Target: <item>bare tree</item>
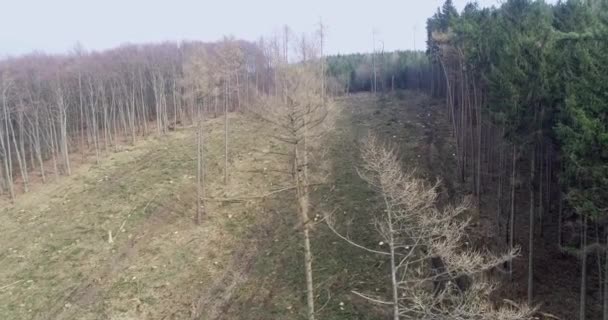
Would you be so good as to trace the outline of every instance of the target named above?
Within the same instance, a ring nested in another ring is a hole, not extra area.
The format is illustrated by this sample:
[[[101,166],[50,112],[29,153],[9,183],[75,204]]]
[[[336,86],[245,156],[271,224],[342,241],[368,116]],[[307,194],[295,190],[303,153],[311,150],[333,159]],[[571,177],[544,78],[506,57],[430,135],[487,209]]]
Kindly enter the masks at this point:
[[[179,85],[184,75],[185,60],[192,48],[200,47],[214,54],[207,54],[204,58],[213,67],[210,73],[217,88],[214,98],[224,103],[225,114],[240,108],[242,87],[246,87],[249,102],[249,80],[252,73],[256,72],[256,80],[269,87],[271,67],[265,64],[268,57],[253,43],[227,38],[223,43],[205,43],[195,42],[130,45],[99,52],[86,52],[79,46],[67,55],[34,54],[0,60],[0,72],[2,79],[0,85],[0,191],[12,197],[20,191],[15,185],[23,186],[25,192],[29,187],[31,171],[35,168],[45,182],[48,175],[45,166],[49,166],[56,176],[71,174],[70,152],[78,151],[85,160],[89,151],[94,148],[96,160],[101,160],[102,151],[109,151],[123,141],[134,144],[138,136],[150,134],[149,125],[156,125],[156,134],[163,135],[183,119],[190,119],[193,125],[197,120],[198,108],[210,97],[201,98],[189,105],[183,103],[190,91]],[[228,143],[225,144],[226,164],[228,164]],[[156,120],[154,124],[147,123]]]
[[[4,176],[7,189],[8,189],[11,200],[14,200],[15,196],[13,185],[12,160],[11,150],[9,140],[9,124],[10,120],[8,106],[8,92],[13,82],[3,73],[1,81],[2,88],[0,88],[2,93],[2,103],[3,113],[2,111],[3,118],[0,124],[0,156],[1,154],[4,165]]]
[[[319,88],[319,77],[318,68],[304,62],[297,65],[286,65],[276,70],[276,77],[281,88],[279,95],[268,96],[260,102],[261,107],[256,111],[260,116],[273,124],[278,128],[277,133],[273,137],[288,147],[288,158],[289,168],[296,193],[296,199],[298,210],[299,224],[301,228],[304,250],[304,263],[306,278],[308,313],[308,320],[315,320],[313,273],[312,267],[313,257],[310,240],[312,228],[310,196],[309,187],[312,179],[309,171],[313,143],[319,139],[325,131],[324,122],[328,114],[328,109]]]
[[[375,224],[383,244],[386,243],[387,249],[368,248],[340,234],[337,230],[331,215],[326,220],[330,228],[339,236],[357,247],[388,258],[390,262],[391,297],[389,301],[354,292],[370,301],[392,306],[394,320],[404,319],[532,319],[533,310],[525,305],[519,306],[515,305],[495,307],[489,297],[495,286],[483,280],[482,273],[512,259],[519,252],[515,249],[500,256],[468,246],[469,219],[464,216],[470,205],[468,198],[454,206],[447,206],[441,210],[437,206],[437,184],[431,185],[402,169],[396,149],[384,145],[371,134],[362,147],[363,166],[359,172],[362,178],[376,189],[383,204],[382,213],[377,215]]]
[[[190,52],[183,66],[184,75],[182,80],[182,84],[186,89],[187,95],[192,104],[196,105],[197,119],[197,130],[196,134],[197,152],[197,200],[196,223],[201,224],[202,216],[205,213],[203,200],[204,198],[204,147],[203,124],[203,104],[212,90],[211,85],[211,78],[209,62],[206,52],[203,48],[198,47]]]
[[[326,63],[324,53],[324,49],[326,34],[326,27],[321,19],[319,19],[318,30],[317,32],[319,40],[319,53],[320,57],[321,77],[321,90],[322,98],[325,99],[325,95],[327,90],[326,87],[326,81],[325,77],[326,69]]]
[[[218,52],[218,56],[220,60],[220,68],[219,72],[221,75],[220,80],[223,84],[224,88],[224,117],[225,123],[224,142],[224,158],[225,162],[224,173],[224,184],[227,184],[228,178],[228,149],[229,130],[228,113],[231,102],[231,78],[238,75],[238,73],[243,63],[243,54],[237,42],[231,37],[225,37],[220,46]]]

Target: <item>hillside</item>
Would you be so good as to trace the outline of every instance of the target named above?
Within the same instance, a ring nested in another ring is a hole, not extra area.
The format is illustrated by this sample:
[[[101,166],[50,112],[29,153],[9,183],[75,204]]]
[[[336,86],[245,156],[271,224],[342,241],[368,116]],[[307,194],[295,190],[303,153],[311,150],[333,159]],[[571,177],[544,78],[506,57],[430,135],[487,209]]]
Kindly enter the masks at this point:
[[[152,137],[103,157],[98,165],[82,165],[70,176],[48,184],[35,186],[34,192],[18,196],[14,205],[5,204],[0,219],[0,245],[5,249],[0,256],[0,312],[4,319],[185,319],[294,319],[306,309],[301,286],[303,274],[298,232],[294,232],[296,220],[290,191],[267,194],[285,187],[289,177],[271,168],[280,168],[279,146],[267,138],[272,128],[242,113],[230,116],[231,129],[230,173],[227,186],[223,185],[223,123],[221,118],[205,121],[207,180],[206,214],[200,227],[194,223],[195,203],[195,132],[193,128],[181,128],[161,138]],[[371,211],[376,209],[371,191],[357,174],[359,141],[371,129],[398,144],[409,167],[415,167],[429,177],[449,174],[452,159],[448,126],[441,121],[440,108],[421,94],[406,92],[392,98],[377,100],[366,93],[340,98],[337,102],[338,115],[333,129],[323,142],[327,152],[326,165],[332,169],[328,183],[314,188],[315,212],[320,215],[324,210],[338,210],[352,233],[370,245],[378,245],[370,225]],[[375,287],[379,295],[388,285],[379,271],[387,267],[384,262],[341,241],[320,223],[314,231],[315,272],[319,303],[323,306],[320,313],[325,319],[372,319],[385,312],[351,294],[351,290]]]
[[[161,138],[152,138],[107,156],[97,165],[83,165],[73,175],[37,188],[34,192],[19,196],[14,205],[2,204],[0,240],[3,251],[0,257],[1,270],[0,313],[3,319],[35,319],[164,318],[187,318],[196,308],[201,291],[212,289],[215,281],[227,272],[236,272],[233,257],[251,258],[254,251],[243,254],[243,248],[253,227],[266,217],[257,202],[209,202],[204,223],[197,227],[193,222],[195,207],[195,165],[194,130],[183,129]],[[268,164],[260,150],[273,148],[263,136],[251,134],[264,132],[264,127],[241,116],[235,115],[230,119],[236,129],[230,132],[234,140],[231,155],[231,172],[228,186],[223,186],[221,169],[223,122],[218,120],[206,121],[207,149],[208,195],[219,198],[252,196],[281,182],[270,174],[259,174],[248,171]],[[113,242],[109,242],[110,230]]]

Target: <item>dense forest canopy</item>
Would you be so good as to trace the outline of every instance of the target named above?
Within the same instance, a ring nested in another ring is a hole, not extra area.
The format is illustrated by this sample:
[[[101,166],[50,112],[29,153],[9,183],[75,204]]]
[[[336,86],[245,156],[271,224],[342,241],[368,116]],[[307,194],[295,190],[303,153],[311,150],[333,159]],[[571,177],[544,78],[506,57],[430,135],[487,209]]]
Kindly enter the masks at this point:
[[[427,54],[433,66],[433,78],[432,95],[445,97],[457,142],[461,180],[470,182],[479,200],[490,190],[498,193],[498,227],[512,247],[514,235],[513,222],[518,200],[513,200],[521,189],[528,190],[529,211],[528,280],[528,302],[533,303],[534,291],[533,281],[535,236],[544,238],[551,234],[558,247],[581,258],[583,270],[587,268],[589,246],[605,244],[608,201],[608,133],[607,129],[608,91],[606,76],[608,72],[608,4],[604,1],[560,1],[556,4],[527,0],[508,0],[498,7],[482,8],[472,2],[458,13],[451,0],[447,0],[434,16],[428,19]],[[579,242],[569,243],[562,236],[563,220],[576,221],[581,236]],[[579,317],[585,319],[586,278],[583,271],[581,286],[581,305]],[[598,290],[606,286],[601,279],[606,278],[601,255],[596,255],[593,260],[600,266]],[[548,221],[558,221],[556,230],[544,231]],[[510,195],[501,195],[510,188]]]
[[[597,221],[605,215],[607,204],[601,195],[606,195],[608,178],[606,170],[606,117],[608,106],[604,77],[608,60],[606,55],[608,30],[608,12],[604,2],[567,1],[552,5],[539,1],[510,0],[499,8],[480,8],[473,4],[468,4],[460,15],[449,1],[429,22],[428,58],[446,70],[453,85],[469,87],[461,92],[451,91],[453,107],[458,108],[467,103],[470,95],[476,96],[482,112],[494,124],[504,126],[504,137],[523,151],[535,148],[545,149],[548,144],[556,148],[561,155],[555,158],[563,163],[562,184],[568,196],[568,202],[578,214],[585,214]]]

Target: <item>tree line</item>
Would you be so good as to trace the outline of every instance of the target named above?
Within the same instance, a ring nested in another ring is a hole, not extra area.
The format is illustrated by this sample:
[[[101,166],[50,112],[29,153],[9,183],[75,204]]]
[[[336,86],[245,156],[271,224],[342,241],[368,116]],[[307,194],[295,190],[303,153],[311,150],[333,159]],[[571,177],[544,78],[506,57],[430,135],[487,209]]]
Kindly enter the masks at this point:
[[[125,45],[115,49],[98,52],[86,52],[80,45],[67,55],[30,54],[0,61],[0,193],[13,199],[18,192],[27,192],[32,180],[45,182],[50,176],[69,175],[73,169],[71,163],[79,153],[84,159],[93,153],[98,160],[101,152],[113,150],[123,143],[133,143],[140,137],[152,134],[162,135],[179,124],[191,124],[195,117],[198,105],[203,106],[205,112],[213,115],[242,108],[243,103],[253,100],[256,92],[270,91],[274,83],[271,75],[272,57],[267,56],[259,43],[245,42],[228,37],[216,43],[189,42],[136,45]],[[204,96],[199,94],[201,85],[197,80],[201,59],[205,59],[211,76],[208,85],[213,90]]]
[[[140,138],[149,135],[161,136],[179,126],[190,125],[196,127],[196,204],[195,223],[200,224],[206,212],[205,199],[205,153],[204,118],[224,116],[224,185],[229,186],[229,112],[245,112],[274,126],[277,130],[273,138],[285,147],[284,162],[293,186],[269,194],[294,190],[294,203],[299,223],[296,229],[302,235],[308,319],[315,318],[311,222],[310,186],[315,180],[309,169],[314,147],[325,131],[324,123],[329,102],[323,56],[324,25],[319,22],[319,29],[312,35],[295,36],[287,26],[281,33],[254,43],[227,37],[215,43],[192,42],[130,45],[100,52],[87,52],[79,46],[67,55],[48,55],[36,53],[0,61],[1,116],[0,121],[0,194],[8,195],[12,201],[18,192],[28,192],[30,181],[38,179],[45,183],[49,175],[71,175],[72,161],[80,156],[84,162],[93,154],[98,162],[104,152],[114,151],[124,144],[133,144]],[[112,233],[108,230],[108,241],[112,243]]]
[[[333,92],[344,93],[364,91],[379,92],[387,92],[399,89],[426,89],[430,83],[431,65],[423,51],[400,51],[386,52],[382,51],[368,54],[359,53],[327,56],[327,75],[331,80]]]
[[[608,5],[602,1],[561,1],[555,4],[529,0],[507,0],[500,7],[482,8],[470,3],[460,12],[447,0],[434,16],[428,19],[427,55],[432,65],[430,92],[445,99],[458,150],[458,170],[461,181],[470,185],[477,199],[477,204],[497,213],[494,218],[496,232],[511,249],[520,231],[527,236],[528,276],[528,304],[534,304],[534,250],[549,240],[562,252],[580,258],[581,270],[579,319],[587,319],[587,292],[592,289],[598,292],[603,302],[604,319],[608,318],[608,262],[605,256],[607,240],[608,149],[608,103],[606,75],[608,71]],[[525,220],[529,230],[515,230],[515,220]],[[524,200],[528,205],[526,216],[519,214],[518,204]],[[588,288],[589,270],[597,281]],[[490,202],[483,201],[486,194],[498,194]]]

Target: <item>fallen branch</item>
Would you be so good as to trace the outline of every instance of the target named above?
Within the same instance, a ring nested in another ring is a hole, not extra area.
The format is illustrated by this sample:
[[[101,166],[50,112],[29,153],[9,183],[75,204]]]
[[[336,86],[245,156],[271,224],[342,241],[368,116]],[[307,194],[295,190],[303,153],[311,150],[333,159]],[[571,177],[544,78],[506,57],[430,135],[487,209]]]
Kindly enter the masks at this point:
[[[316,314],[318,314],[328,305],[331,300],[331,293],[329,289],[326,289],[327,294],[328,296],[326,301],[321,307],[316,310],[315,311]]]
[[[138,208],[134,208],[127,216],[122,222],[120,226],[115,234],[114,240],[117,238],[120,231],[123,230],[124,226],[125,226],[127,221],[130,217],[137,209]],[[143,209],[144,213],[145,211],[151,203],[156,197],[160,191],[157,191],[149,201],[148,201]],[[109,230],[109,234],[111,234],[111,230]]]
[[[245,197],[225,198],[205,198],[203,199],[207,201],[226,202],[232,202],[249,200],[256,199],[265,198],[275,194],[295,189],[297,187],[293,186],[289,187],[272,191],[272,192],[267,193],[262,195]]]
[[[295,186],[290,186],[292,187],[288,187],[272,191],[268,193],[262,195],[252,196],[248,196],[229,198],[205,198],[203,199],[207,201],[224,202],[234,202],[250,200],[265,198],[266,198],[275,194],[283,192],[292,190],[296,188]],[[313,184],[308,184],[307,186],[309,187],[323,185],[323,183],[317,183]]]
[[[25,281],[23,280],[18,280],[14,282],[6,285],[2,287],[0,287],[0,291],[4,291],[3,290],[8,288],[19,283]]]
[[[393,303],[391,302],[384,301],[377,299],[372,298],[365,295],[356,291],[350,291],[354,294],[360,297],[375,303],[386,305],[393,305]]]
[[[340,238],[353,246],[366,251],[377,254],[384,255],[390,255],[390,253],[388,252],[380,251],[368,248],[368,247],[359,244],[348,238],[340,233],[336,230],[335,229],[330,221],[331,220],[330,218],[333,213],[332,213],[327,214],[326,212],[324,219],[328,227],[334,234]]]

